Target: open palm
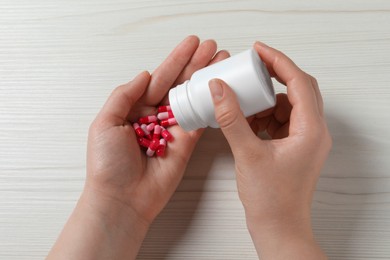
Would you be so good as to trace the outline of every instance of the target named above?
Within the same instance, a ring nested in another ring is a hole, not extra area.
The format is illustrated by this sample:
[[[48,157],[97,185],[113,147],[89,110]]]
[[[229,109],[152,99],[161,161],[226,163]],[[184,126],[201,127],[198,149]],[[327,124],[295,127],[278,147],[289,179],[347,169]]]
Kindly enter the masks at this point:
[[[130,122],[140,117],[156,113],[156,106],[167,103],[167,94],[170,88],[187,80],[196,70],[228,57],[228,52],[222,51],[216,53],[217,47],[214,41],[208,40],[199,45],[199,38],[193,36],[189,36],[173,50],[166,60],[151,75],[147,72],[143,72],[130,82],[115,89],[90,127],[88,143],[87,164],[87,179],[85,189],[99,196],[119,203],[133,211],[150,224],[166,204],[178,185],[183,175],[188,161],[196,143],[201,134],[202,130],[186,132],[178,126],[168,128],[176,139],[169,143],[164,157],[147,157],[138,145],[135,133]]]

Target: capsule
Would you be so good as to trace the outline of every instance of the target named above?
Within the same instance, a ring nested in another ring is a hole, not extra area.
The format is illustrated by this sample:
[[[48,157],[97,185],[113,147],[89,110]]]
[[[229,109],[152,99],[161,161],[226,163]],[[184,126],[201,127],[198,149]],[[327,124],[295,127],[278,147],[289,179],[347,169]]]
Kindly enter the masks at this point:
[[[162,127],[158,125],[156,125],[154,126],[153,139],[157,139],[158,140],[160,139],[160,135],[161,133]]]
[[[145,134],[143,130],[141,128],[138,123],[134,123],[133,126],[134,129],[137,136],[141,137],[145,136]]]
[[[142,124],[147,124],[152,123],[157,121],[157,117],[154,115],[149,115],[151,116],[147,116],[139,118],[139,123]]]
[[[159,141],[159,145],[155,153],[156,153],[157,156],[162,156],[160,157],[164,156],[165,152],[166,144],[166,140],[162,138]]]
[[[158,141],[160,140],[154,139],[150,144],[146,152],[147,155],[151,157],[151,155],[152,157],[159,146],[160,142]]]
[[[140,126],[144,133],[147,138],[151,140],[152,139],[152,135],[150,133],[147,129],[147,125],[145,124],[143,124]]]
[[[155,123],[152,123],[148,124],[146,128],[149,132],[153,131],[154,127],[155,127]]]
[[[166,112],[161,112],[157,114],[157,118],[160,120],[168,119],[169,118],[173,118],[174,116],[172,112],[173,111],[168,111]]]
[[[164,112],[171,111],[171,109],[170,105],[166,105],[168,106],[159,106],[158,109],[158,113]]]
[[[138,138],[137,139],[137,140],[140,146],[141,145],[143,147],[147,148],[151,145],[151,141],[145,138],[141,137],[140,137]]]
[[[161,135],[165,140],[169,142],[170,140],[171,142],[174,138],[173,136],[167,129],[163,128],[162,128]]]
[[[170,119],[161,120],[160,125],[164,127],[173,126],[171,125],[176,125],[177,123],[176,119],[174,118],[168,118]]]
[[[155,151],[154,151],[149,148],[148,148],[146,152],[146,155],[150,157],[152,157],[154,155]]]

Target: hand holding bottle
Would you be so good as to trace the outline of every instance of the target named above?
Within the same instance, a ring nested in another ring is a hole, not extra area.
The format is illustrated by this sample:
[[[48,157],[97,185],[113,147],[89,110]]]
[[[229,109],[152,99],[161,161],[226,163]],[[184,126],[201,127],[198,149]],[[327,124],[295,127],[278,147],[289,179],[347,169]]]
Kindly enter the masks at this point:
[[[259,255],[265,259],[318,259],[325,256],[315,242],[312,232],[310,218],[310,210],[313,193],[322,167],[326,159],[332,143],[324,117],[322,98],[316,80],[301,70],[286,56],[280,52],[261,43],[256,43],[254,47],[266,65],[271,75],[287,86],[287,95],[281,94],[277,95],[277,105],[272,109],[258,114],[247,120],[241,111],[234,92],[222,81],[217,79],[210,81],[210,90],[213,97],[216,119],[229,143],[235,159],[237,180],[239,195],[245,209],[247,224]],[[257,132],[266,130],[273,140],[262,140],[257,137]]]

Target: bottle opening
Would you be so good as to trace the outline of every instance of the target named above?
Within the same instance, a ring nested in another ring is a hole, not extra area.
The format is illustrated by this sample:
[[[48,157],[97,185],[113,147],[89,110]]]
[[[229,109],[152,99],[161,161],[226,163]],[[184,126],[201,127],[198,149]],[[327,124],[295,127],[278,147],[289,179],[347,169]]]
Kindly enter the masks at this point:
[[[189,79],[183,83],[177,86],[169,91],[169,100],[173,115],[176,119],[177,123],[186,131],[191,131],[197,129],[208,126],[203,124],[201,120],[192,107],[188,91],[188,87]]]

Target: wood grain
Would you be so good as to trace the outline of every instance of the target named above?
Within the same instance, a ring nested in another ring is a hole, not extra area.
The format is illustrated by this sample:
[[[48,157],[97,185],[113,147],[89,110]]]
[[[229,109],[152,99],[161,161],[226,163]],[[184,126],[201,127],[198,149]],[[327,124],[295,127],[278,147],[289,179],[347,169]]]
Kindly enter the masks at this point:
[[[318,184],[313,205],[313,224],[317,238],[331,259],[390,259],[390,142],[387,136],[390,129],[390,2],[385,0],[303,1],[230,1],[128,0],[63,1],[57,0],[16,0],[0,2],[0,259],[42,259],[47,253],[79,197],[85,178],[85,151],[88,126],[112,89],[116,86],[131,79],[137,72],[147,69],[152,71],[181,39],[190,34],[198,34],[202,39],[215,38],[221,48],[236,53],[250,47],[255,40],[261,40],[284,51],[300,66],[318,79],[325,102],[327,119],[334,141],[334,146]],[[208,130],[198,144],[183,181],[171,201],[153,225],[140,252],[139,259],[256,259],[256,254],[246,229],[242,206],[237,196],[233,161],[228,146],[218,130]],[[277,92],[286,91],[282,86],[277,85]]]

